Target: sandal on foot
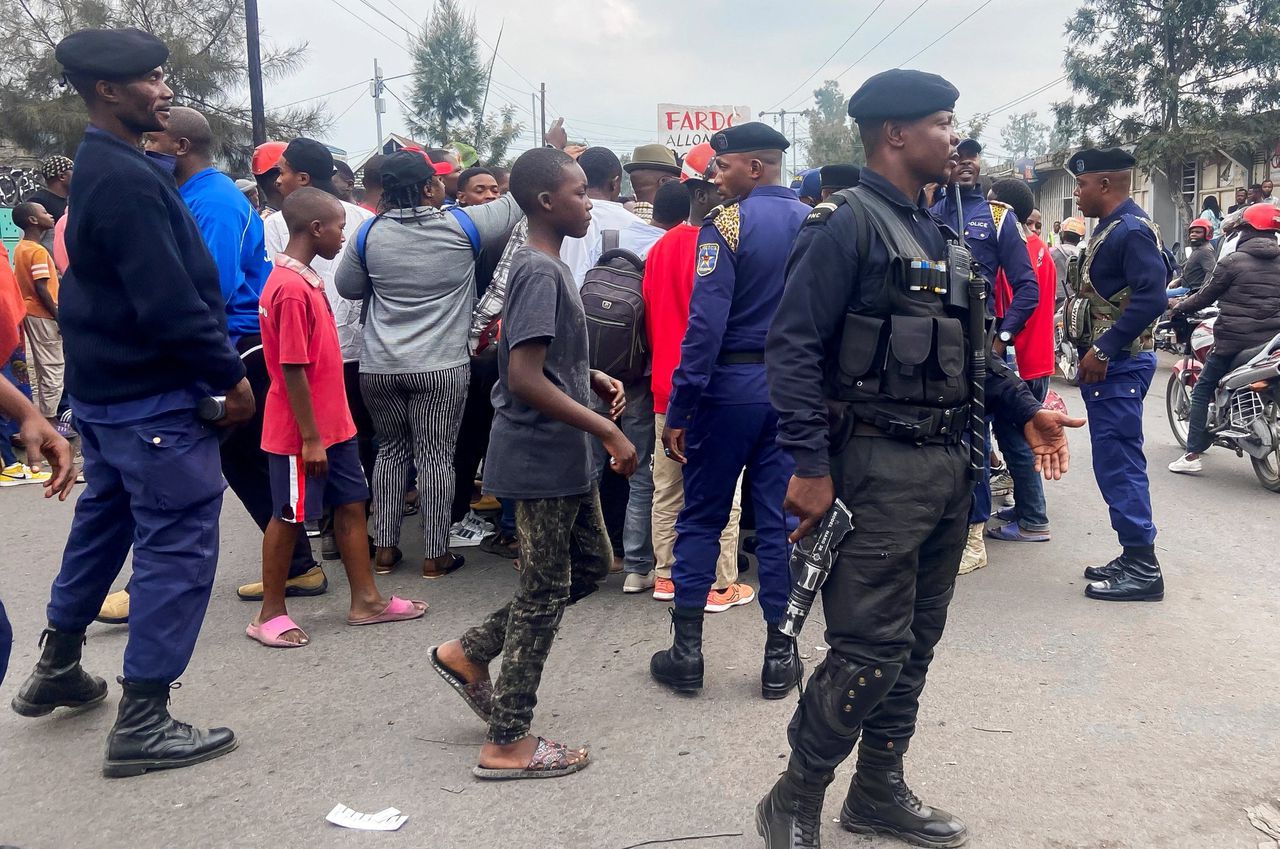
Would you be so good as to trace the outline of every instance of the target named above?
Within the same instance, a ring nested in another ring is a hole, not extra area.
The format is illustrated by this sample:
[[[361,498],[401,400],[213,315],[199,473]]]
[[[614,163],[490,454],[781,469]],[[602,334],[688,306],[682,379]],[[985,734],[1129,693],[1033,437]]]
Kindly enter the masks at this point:
[[[429,571],[427,566],[424,564],[422,576],[427,579],[437,579],[448,575],[460,569],[465,563],[465,558],[461,555],[455,554],[451,554],[452,558],[445,567],[437,571]]]
[[[286,613],[260,624],[252,622],[246,629],[246,635],[266,647],[279,648],[295,648],[309,645],[309,638],[306,634]],[[292,630],[298,630],[302,635],[302,641],[296,643],[281,639],[281,635]]]
[[[449,686],[455,690],[478,717],[487,724],[491,718],[493,693],[492,681],[486,680],[468,683],[457,673],[448,667],[438,658],[438,646],[434,646],[429,649],[429,657],[432,667]]]
[[[393,557],[390,563],[383,564],[375,555],[373,566],[373,570],[375,574],[382,575],[390,574],[403,559],[403,552],[397,547],[392,547]]]
[[[578,772],[590,764],[590,759],[586,749],[571,750],[565,746],[539,737],[537,746],[528,766],[524,768],[492,769],[477,765],[472,771],[477,778],[488,780],[509,780],[555,778]],[[569,759],[574,753],[580,758],[575,761]]]
[[[413,620],[423,617],[429,608],[425,601],[415,600],[406,600],[393,596],[381,613],[360,619],[347,618],[347,624],[352,626],[368,625]]]

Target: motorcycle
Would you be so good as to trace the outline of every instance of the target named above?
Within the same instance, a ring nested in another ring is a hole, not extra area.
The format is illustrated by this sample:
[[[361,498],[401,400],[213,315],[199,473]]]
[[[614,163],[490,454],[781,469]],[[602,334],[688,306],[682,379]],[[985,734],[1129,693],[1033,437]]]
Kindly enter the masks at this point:
[[[1260,484],[1269,491],[1280,493],[1280,333],[1268,342],[1239,354],[1232,364],[1232,369],[1220,382],[1209,405],[1207,427],[1213,445],[1234,450],[1238,457],[1248,454]],[[1185,449],[1189,428],[1191,394],[1213,345],[1217,310],[1208,310],[1188,317],[1179,313],[1157,325],[1157,333],[1171,334],[1181,357],[1174,363],[1166,390],[1166,407],[1171,428],[1178,443]]]
[[[1075,345],[1066,340],[1064,332],[1064,318],[1065,302],[1057,308],[1054,316],[1055,328],[1055,361],[1057,373],[1073,386],[1079,386],[1079,353]]]

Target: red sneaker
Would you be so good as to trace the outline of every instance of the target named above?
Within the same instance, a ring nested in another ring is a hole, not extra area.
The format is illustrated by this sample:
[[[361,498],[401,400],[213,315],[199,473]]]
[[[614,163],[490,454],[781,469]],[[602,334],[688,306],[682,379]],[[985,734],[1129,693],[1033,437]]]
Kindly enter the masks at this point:
[[[661,601],[672,601],[675,597],[675,589],[673,581],[669,578],[657,577],[653,593],[653,599]]]
[[[751,603],[755,597],[755,592],[749,585],[741,583],[734,583],[722,590],[711,589],[704,611],[710,613],[714,613],[726,611],[733,607]]]

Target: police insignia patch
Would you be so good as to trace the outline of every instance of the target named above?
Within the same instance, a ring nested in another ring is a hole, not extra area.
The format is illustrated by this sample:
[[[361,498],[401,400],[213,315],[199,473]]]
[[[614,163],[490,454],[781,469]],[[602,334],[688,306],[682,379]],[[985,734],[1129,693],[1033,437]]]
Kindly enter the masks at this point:
[[[719,249],[719,245],[714,243],[707,244],[699,244],[698,249],[696,269],[697,276],[706,276],[712,273],[715,269],[718,261]]]

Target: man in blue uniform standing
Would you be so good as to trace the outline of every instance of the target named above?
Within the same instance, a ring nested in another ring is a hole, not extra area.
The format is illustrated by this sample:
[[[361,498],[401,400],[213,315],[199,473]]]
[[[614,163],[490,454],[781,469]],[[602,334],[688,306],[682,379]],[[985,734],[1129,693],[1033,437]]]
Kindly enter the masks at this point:
[[[777,416],[769,402],[764,363],[765,338],[783,290],[787,255],[809,208],[780,183],[787,138],[765,124],[751,121],[716,134],[709,140],[716,155],[715,182],[729,202],[711,212],[700,231],[688,328],[683,342],[662,438],[666,455],[684,465],[685,504],[677,519],[672,578],[675,585],[674,646],[652,656],[651,673],[657,681],[682,692],[697,691],[703,684],[702,625],[707,596],[714,582],[721,534],[727,522],[740,473],[747,468],[755,512],[761,607],[768,628],[761,682],[764,698],[780,699],[799,683],[802,669],[791,640],[778,630],[789,593],[787,530],[782,505],[793,462],[776,444]]]
[[[237,746],[229,728],[197,729],[173,720],[167,709],[172,683],[186,670],[202,623],[217,563],[223,487],[216,433],[196,416],[201,396],[225,394],[224,426],[248,420],[255,408],[242,362],[229,342],[218,271],[168,170],[139,151],[144,133],[164,130],[173,96],[160,65],[168,58],[168,47],[147,32],[124,29],[75,31],[58,44],[55,55],[87,107],[90,123],[76,157],[74,195],[65,239],[75,265],[63,281],[60,316],[66,351],[66,385],[83,443],[87,488],[80,497],[59,573],[53,585],[40,661],[13,701],[16,713],[41,717],[60,707],[84,707],[104,700],[108,685],[80,667],[85,633],[133,547],[133,570],[130,624],[118,716],[108,738],[103,774],[113,778],[190,765],[227,753]]]
[[[1066,303],[1066,333],[1081,349],[1080,374],[1081,390],[1088,414],[1095,476],[1123,552],[1105,566],[1086,568],[1088,598],[1112,601],[1160,601],[1164,594],[1164,584],[1154,545],[1156,535],[1143,442],[1143,401],[1157,368],[1153,337],[1154,323],[1167,307],[1166,288],[1171,276],[1156,226],[1130,196],[1134,157],[1121,148],[1083,150],[1070,156],[1066,167],[1076,178],[1075,196],[1083,215],[1098,218],[1093,237],[1075,262],[1079,296]]]
[[[958,232],[963,216],[965,242],[987,286],[989,308],[994,310],[995,281],[998,273],[1003,270],[1012,290],[1012,299],[998,320],[993,348],[1002,357],[1035,311],[1039,298],[1039,290],[1026,245],[1015,215],[1007,204],[989,201],[980,185],[982,145],[975,138],[964,138],[957,145],[958,160],[952,171],[953,185],[944,197],[930,209],[945,224]],[[970,516],[969,536],[960,569],[963,574],[986,565],[985,526],[992,513],[992,497],[990,474],[984,474],[976,484]]]

